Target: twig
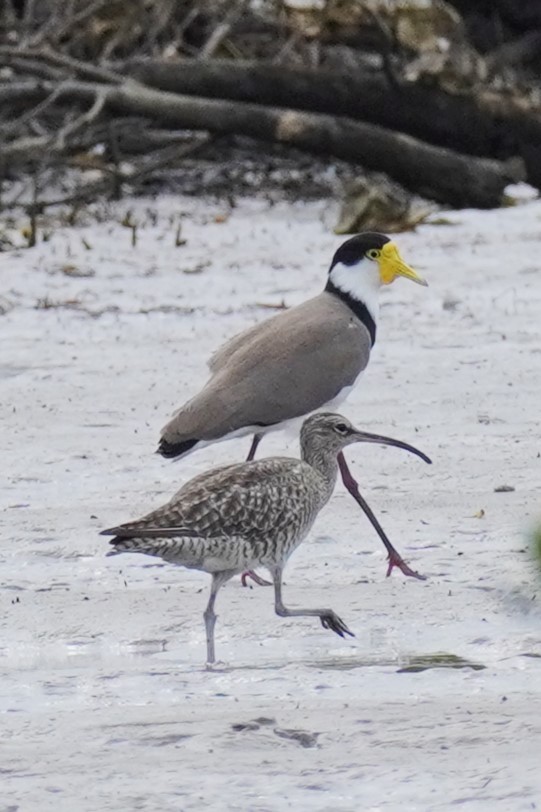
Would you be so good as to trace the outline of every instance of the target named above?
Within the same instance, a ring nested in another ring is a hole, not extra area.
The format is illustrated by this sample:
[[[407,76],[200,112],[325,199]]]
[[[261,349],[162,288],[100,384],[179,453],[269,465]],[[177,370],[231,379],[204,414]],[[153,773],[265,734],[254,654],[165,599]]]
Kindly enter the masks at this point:
[[[22,114],[19,118],[11,122],[2,125],[3,132],[7,134],[16,132],[27,122],[35,119],[55,103],[55,102],[62,94],[65,86],[61,83],[52,89],[48,96],[42,101]]]
[[[111,121],[108,126],[109,146],[113,163],[112,182],[112,198],[115,200],[120,200],[122,196],[122,182],[121,161],[121,157],[116,129],[115,122]]]
[[[28,247],[30,248],[35,246],[37,242],[37,217],[38,209],[37,205],[38,195],[38,172],[35,168],[32,179],[33,180],[32,187],[32,204],[29,206],[28,211],[30,218],[30,230],[28,238]]]
[[[153,155],[145,157],[140,166],[129,171],[118,173],[123,183],[133,185],[159,169],[170,166],[172,162],[182,159],[206,146],[213,140],[211,136],[204,136],[196,144],[184,145],[182,147],[169,145],[157,151]],[[107,178],[79,187],[75,193],[61,197],[39,201],[38,206],[40,211],[59,205],[70,205],[95,199],[110,190],[110,180]]]
[[[401,86],[400,77],[393,63],[393,56],[397,51],[397,40],[395,32],[381,17],[379,13],[367,4],[362,8],[372,19],[375,25],[383,36],[385,44],[385,46],[381,54],[383,62],[383,70],[390,86],[398,90]]]
[[[227,14],[224,20],[218,24],[202,48],[199,54],[199,59],[205,59],[211,57],[218,49],[223,41],[229,34],[233,26],[247,5],[247,0],[237,0]]]
[[[93,105],[87,112],[80,115],[73,121],[64,126],[58,133],[54,143],[54,149],[61,152],[65,149],[67,138],[79,131],[86,125],[95,121],[103,110],[107,99],[105,87],[97,91]]]
[[[34,15],[36,3],[36,0],[26,0],[24,8],[24,15],[22,21],[22,30],[21,41],[25,42],[31,31],[34,20]]]
[[[61,80],[63,77],[61,71],[57,70],[53,67],[48,65],[41,61],[28,59],[23,57],[19,58],[13,56],[3,55],[0,47],[0,63],[5,64],[17,72],[25,73],[45,79],[56,80]]]
[[[110,2],[110,0],[93,0],[95,1],[70,17],[62,24],[58,25],[56,14],[29,42],[30,45],[35,46],[39,45],[51,35],[54,42],[60,42],[69,32],[106,7]]]
[[[69,69],[77,76],[94,81],[116,84],[126,81],[126,77],[119,73],[104,67],[93,65],[57,52],[46,46],[39,48],[18,48],[11,46],[0,46],[0,58],[28,59],[38,61]]]
[[[285,43],[281,46],[279,50],[272,59],[272,63],[279,63],[286,59],[294,49],[298,45],[302,35],[300,30],[295,29],[291,34]]]

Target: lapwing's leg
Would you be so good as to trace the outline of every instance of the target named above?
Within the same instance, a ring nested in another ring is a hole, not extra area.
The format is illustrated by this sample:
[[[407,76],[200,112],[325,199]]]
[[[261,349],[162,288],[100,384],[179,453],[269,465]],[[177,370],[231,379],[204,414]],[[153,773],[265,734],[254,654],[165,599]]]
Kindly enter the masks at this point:
[[[246,587],[248,578],[252,579],[257,585],[264,586],[268,586],[272,585],[270,582],[258,575],[255,571],[250,570],[242,573],[241,578],[241,582],[244,587]],[[254,459],[257,448],[261,440],[263,435],[259,434],[254,434],[251,446],[246,461],[251,461]]]
[[[323,627],[332,630],[341,637],[350,636],[355,636],[341,619],[332,609],[290,609],[285,606],[282,599],[282,567],[277,567],[270,570],[273,578],[275,597],[275,608],[276,614],[282,617],[298,617],[300,616],[319,617]]]
[[[217,594],[219,590],[235,573],[228,570],[212,574],[212,579],[210,597],[206,608],[204,612],[204,616],[206,632],[207,650],[207,665],[212,665],[215,661],[214,630],[217,616],[214,611],[214,607]]]
[[[339,467],[343,483],[348,491],[357,502],[374,527],[385,547],[388,553],[388,559],[389,563],[386,575],[389,576],[395,566],[399,568],[404,575],[413,577],[422,580],[426,580],[426,576],[424,576],[411,569],[396,550],[387,537],[384,531],[373,512],[366,501],[359,492],[358,484],[352,475],[348,467],[342,451],[338,455]]]
[[[246,461],[251,461],[254,459],[257,448],[261,440],[263,435],[259,434],[254,434],[252,442]]]

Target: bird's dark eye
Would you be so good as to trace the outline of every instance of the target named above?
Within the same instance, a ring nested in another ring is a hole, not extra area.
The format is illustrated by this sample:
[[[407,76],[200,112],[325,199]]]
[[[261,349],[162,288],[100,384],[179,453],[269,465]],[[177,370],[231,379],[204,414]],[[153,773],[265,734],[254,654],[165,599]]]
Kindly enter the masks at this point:
[[[370,249],[366,252],[366,256],[370,259],[372,260],[376,260],[378,259],[380,255],[380,251],[377,249]]]
[[[344,423],[340,423],[335,426],[335,428],[336,432],[342,435],[345,435],[349,433],[349,427]]]

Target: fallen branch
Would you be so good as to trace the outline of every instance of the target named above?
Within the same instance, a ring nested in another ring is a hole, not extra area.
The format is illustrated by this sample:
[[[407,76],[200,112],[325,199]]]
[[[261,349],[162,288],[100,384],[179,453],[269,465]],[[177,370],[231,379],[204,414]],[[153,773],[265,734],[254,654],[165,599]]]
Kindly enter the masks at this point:
[[[459,95],[445,92],[436,85],[392,80],[382,71],[346,72],[285,67],[268,63],[214,60],[200,63],[194,60],[171,62],[147,59],[126,61],[117,67],[148,86],[175,93],[327,113],[375,124],[420,138],[432,144],[476,156],[504,159],[518,155],[526,162],[528,182],[541,188],[541,108],[517,91],[513,93],[478,87]]]
[[[39,48],[25,48],[1,45],[0,50],[0,63],[16,67],[18,60],[28,60],[36,72],[39,64],[43,65],[44,71],[48,65],[60,69],[64,68],[70,77],[74,76],[88,80],[109,83],[119,83],[126,80],[126,76],[105,67],[93,65],[58,52],[47,46]]]
[[[142,116],[165,125],[224,134],[239,134],[263,141],[274,141],[319,154],[326,154],[361,164],[368,169],[385,172],[407,188],[419,194],[455,207],[472,206],[484,208],[499,205],[505,185],[521,177],[516,165],[474,158],[429,145],[413,137],[350,119],[257,105],[186,96],[155,90],[128,80],[120,85],[101,85],[94,83],[71,81],[58,86],[48,81],[15,83],[0,89],[0,101],[8,97],[33,104],[57,91],[56,103],[92,104],[99,92],[103,93],[104,111],[121,116]],[[16,143],[4,147],[0,159],[23,154]]]
[[[475,155],[497,157],[498,146],[493,122],[477,109],[475,101],[467,96],[451,96],[434,86],[392,81],[380,70],[358,72],[299,68],[261,62],[215,60],[204,62],[189,59],[172,62],[163,60],[139,59],[116,64],[117,71],[127,74],[148,86],[172,93],[290,108],[342,116],[379,125],[415,136],[431,143]]]

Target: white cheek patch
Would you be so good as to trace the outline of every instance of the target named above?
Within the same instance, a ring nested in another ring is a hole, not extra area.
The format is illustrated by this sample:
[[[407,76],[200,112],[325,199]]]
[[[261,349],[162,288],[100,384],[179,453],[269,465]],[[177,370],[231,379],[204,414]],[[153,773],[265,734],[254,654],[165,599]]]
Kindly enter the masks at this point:
[[[373,319],[377,321],[379,310],[379,291],[381,284],[379,269],[377,262],[363,259],[353,265],[345,265],[341,263],[337,263],[329,274],[329,278],[336,287],[354,299],[363,303],[369,311]]]

